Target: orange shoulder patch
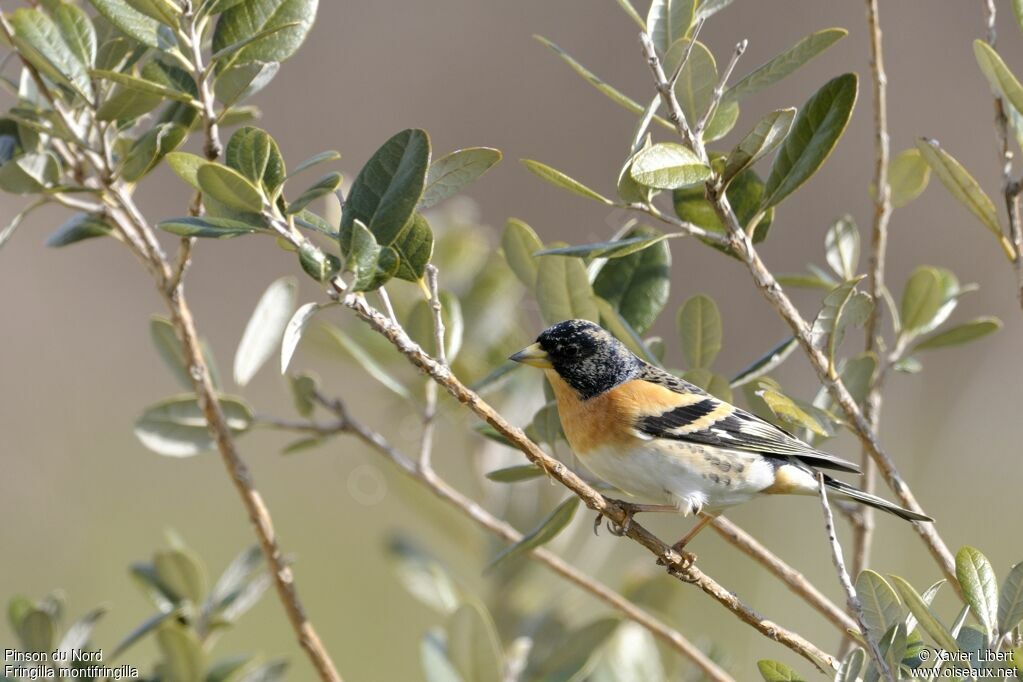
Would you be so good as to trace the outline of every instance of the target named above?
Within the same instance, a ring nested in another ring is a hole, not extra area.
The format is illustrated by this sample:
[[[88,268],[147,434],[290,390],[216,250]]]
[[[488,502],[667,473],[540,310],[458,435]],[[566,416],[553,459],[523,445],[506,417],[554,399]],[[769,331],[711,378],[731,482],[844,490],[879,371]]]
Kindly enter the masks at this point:
[[[599,447],[632,445],[639,440],[632,428],[639,417],[659,414],[663,411],[703,399],[699,396],[681,395],[664,387],[642,380],[631,380],[587,401],[580,400],[576,392],[552,370],[545,370],[554,392],[563,429],[570,445],[577,454],[583,455]]]

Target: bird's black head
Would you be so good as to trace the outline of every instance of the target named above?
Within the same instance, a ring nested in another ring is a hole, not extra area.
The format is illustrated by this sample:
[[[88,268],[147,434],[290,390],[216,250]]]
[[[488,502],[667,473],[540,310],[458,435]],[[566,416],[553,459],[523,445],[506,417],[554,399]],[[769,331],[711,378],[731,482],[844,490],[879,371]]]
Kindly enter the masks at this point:
[[[611,334],[596,324],[583,320],[568,320],[549,327],[540,334],[535,344],[511,356],[512,360],[545,368],[551,368],[584,399],[592,398],[635,377],[642,366],[642,361],[638,358]]]

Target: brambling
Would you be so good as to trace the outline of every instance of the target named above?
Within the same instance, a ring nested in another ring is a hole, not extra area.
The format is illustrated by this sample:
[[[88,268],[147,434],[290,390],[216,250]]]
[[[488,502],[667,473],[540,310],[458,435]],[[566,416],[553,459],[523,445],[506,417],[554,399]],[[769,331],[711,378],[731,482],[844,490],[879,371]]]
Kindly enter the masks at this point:
[[[633,512],[658,511],[704,516],[674,548],[680,550],[722,510],[766,494],[818,495],[818,468],[859,473],[857,465],[816,449],[773,424],[713,396],[698,387],[640,359],[605,329],[585,320],[568,320],[551,326],[540,334],[536,343],[511,356],[511,360],[544,369],[554,393],[565,437],[581,463],[593,474],[630,495],[653,503],[623,503],[630,520]],[[824,474],[824,483],[832,493],[913,521],[932,521],[930,517],[910,511]]]

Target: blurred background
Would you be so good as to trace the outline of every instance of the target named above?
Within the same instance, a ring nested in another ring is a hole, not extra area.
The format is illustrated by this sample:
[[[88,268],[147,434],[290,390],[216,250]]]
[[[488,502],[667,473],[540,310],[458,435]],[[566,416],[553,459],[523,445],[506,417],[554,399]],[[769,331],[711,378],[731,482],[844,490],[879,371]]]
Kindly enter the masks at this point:
[[[253,539],[240,503],[215,453],[183,460],[160,457],[144,449],[131,432],[141,408],[178,390],[148,339],[148,317],[163,311],[148,277],[126,251],[107,239],[52,251],[42,241],[64,218],[53,211],[36,213],[0,254],[0,303],[2,307],[0,539],[6,558],[0,571],[0,597],[65,589],[74,615],[103,602],[111,607],[94,640],[109,647],[150,612],[127,576],[127,566],[163,545],[163,530],[176,529],[216,572]],[[537,32],[555,41],[607,81],[644,103],[653,92],[634,26],[614,2],[455,0],[403,4],[325,0],[307,44],[255,102],[291,164],[323,149],[339,149],[348,180],[381,142],[400,129],[417,126],[430,131],[436,156],[472,144],[499,147],[506,160],[469,189],[481,221],[499,230],[509,216],[524,219],[547,241],[590,242],[609,237],[624,217],[541,183],[516,160],[537,158],[610,195],[636,119],[601,96],[531,37]],[[893,375],[885,396],[882,441],[953,550],[966,543],[984,550],[1002,577],[1023,555],[1019,428],[1023,390],[1022,321],[1011,269],[983,228],[934,181],[921,199],[896,212],[891,225],[889,281],[897,296],[908,273],[919,263],[945,267],[982,288],[961,302],[954,321],[993,313],[1006,322],[1001,332],[974,344],[925,355],[922,375]],[[386,537],[399,529],[438,551],[484,542],[481,533],[451,514],[440,525],[383,461],[348,439],[286,458],[278,455],[286,437],[259,431],[241,440],[241,449],[272,512],[283,548],[295,556],[298,588],[310,615],[346,680],[420,680],[418,640],[439,618],[402,591],[385,561]],[[742,37],[751,43],[736,72],[740,77],[815,29],[845,27],[850,35],[794,76],[744,103],[740,124],[716,148],[728,148],[769,109],[801,105],[827,78],[851,70],[861,74],[860,98],[851,125],[825,168],[781,207],[762,255],[774,272],[792,272],[823,259],[824,232],[835,216],[850,213],[866,238],[873,211],[868,192],[873,172],[872,106],[863,2],[738,1],[711,20],[701,37],[722,62]],[[995,196],[1000,186],[990,91],[974,61],[970,43],[985,32],[981,2],[882,2],[893,155],[922,135],[938,138]],[[655,331],[667,339],[669,365],[681,364],[672,313],[690,294],[706,292],[717,300],[724,316],[725,346],[716,368],[731,375],[785,336],[786,329],[756,291],[742,265],[692,241],[674,241],[672,300]],[[268,283],[294,267],[268,239],[201,243],[187,284],[197,321],[226,371],[251,309]],[[816,503],[804,498],[753,502],[729,515],[842,602]],[[694,545],[702,568],[764,614],[832,649],[838,640],[834,630],[772,578],[709,532]],[[759,636],[697,590],[675,583],[670,609],[683,635],[727,649],[739,679],[751,679],[757,658],[777,658],[805,670],[789,651]],[[314,345],[301,351],[296,366],[316,366],[330,390],[357,399],[358,414],[404,447],[413,444],[418,428],[393,417],[404,411],[352,364],[321,362]],[[313,679],[274,595],[269,595],[219,646],[220,653],[259,650],[293,660],[292,680]],[[903,575],[922,590],[940,574],[908,523],[878,516],[873,568]],[[463,470],[469,449],[483,441],[463,435],[471,422],[449,409],[435,457],[441,470],[476,496],[479,488]],[[152,222],[184,213],[190,195],[184,185],[162,167],[141,189],[141,202]],[[610,554],[600,573],[608,582],[652,563],[644,549],[603,534],[586,551]],[[283,380],[268,367],[245,392],[262,413],[292,414]],[[1007,2],[999,2],[999,51],[1017,73],[1023,66],[1023,41]],[[808,399],[817,390],[811,371],[798,351],[778,374],[789,393]],[[846,434],[830,445],[838,455],[859,460],[857,443]],[[663,538],[681,535],[688,522],[650,519]],[[483,585],[480,563],[452,567],[468,583]],[[819,292],[794,292],[807,317],[816,314]],[[554,585],[582,609],[601,612],[588,598]],[[18,209],[18,198],[0,196],[2,223]],[[138,648],[126,662],[148,664],[148,650]],[[13,642],[5,621],[0,627],[0,648]],[[948,591],[937,603],[944,614],[953,607]],[[321,296],[305,282],[302,301]],[[342,327],[353,321],[333,312]],[[522,329],[523,341],[539,329]]]

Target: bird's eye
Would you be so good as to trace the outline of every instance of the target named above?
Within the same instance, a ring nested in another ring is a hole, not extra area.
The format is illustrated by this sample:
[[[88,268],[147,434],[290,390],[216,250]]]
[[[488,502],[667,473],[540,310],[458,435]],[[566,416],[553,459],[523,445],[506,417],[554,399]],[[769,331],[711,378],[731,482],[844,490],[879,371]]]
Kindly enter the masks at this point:
[[[570,346],[566,346],[561,349],[561,353],[564,357],[569,358],[574,358],[579,356],[579,347],[572,345]]]

